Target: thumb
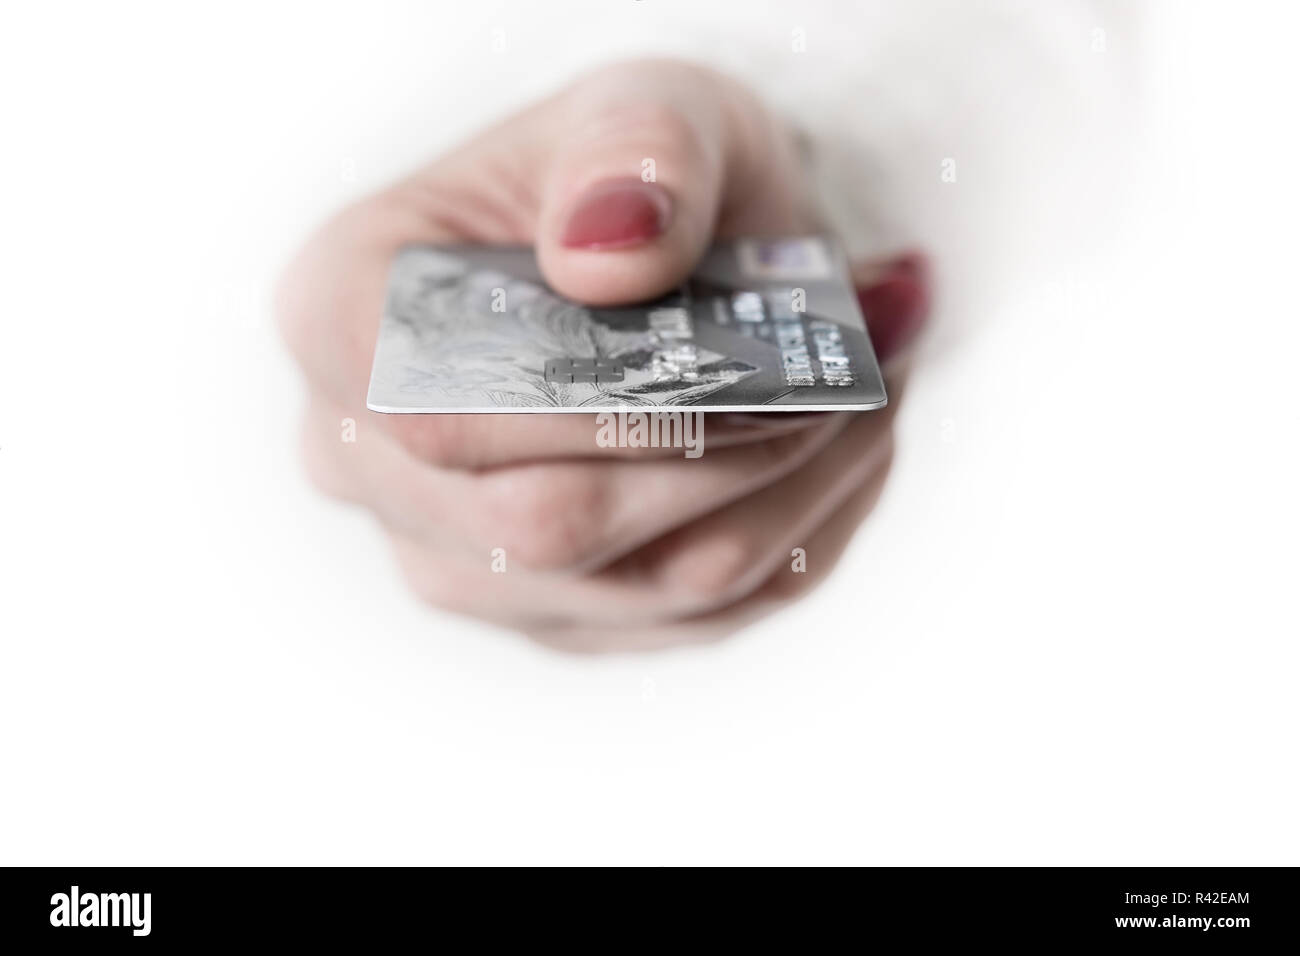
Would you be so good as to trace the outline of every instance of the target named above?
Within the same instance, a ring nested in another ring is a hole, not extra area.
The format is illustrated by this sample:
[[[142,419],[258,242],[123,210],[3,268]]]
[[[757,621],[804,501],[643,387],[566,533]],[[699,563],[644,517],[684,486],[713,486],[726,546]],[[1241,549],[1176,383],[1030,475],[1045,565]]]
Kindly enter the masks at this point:
[[[606,69],[580,82],[559,100],[557,117],[559,146],[552,152],[545,175],[536,242],[539,265],[549,284],[562,295],[597,306],[647,299],[665,293],[684,280],[710,244],[722,199],[729,146],[724,91],[709,72],[676,64],[644,63]]]

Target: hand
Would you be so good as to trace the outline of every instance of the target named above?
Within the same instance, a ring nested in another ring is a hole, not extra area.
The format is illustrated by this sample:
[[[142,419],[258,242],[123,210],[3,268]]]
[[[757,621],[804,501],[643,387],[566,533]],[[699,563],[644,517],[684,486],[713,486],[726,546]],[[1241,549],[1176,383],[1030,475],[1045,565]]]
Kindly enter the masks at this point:
[[[675,62],[645,61],[607,67],[476,137],[427,168],[342,212],[312,239],[289,270],[279,296],[281,328],[309,383],[304,452],[310,477],[324,492],[369,508],[385,527],[413,590],[434,605],[493,621],[573,649],[642,646],[729,631],[770,607],[803,594],[828,570],[879,493],[892,453],[891,424],[901,384],[896,366],[889,369],[891,405],[875,412],[707,416],[707,454],[691,461],[677,449],[599,448],[593,417],[577,415],[378,415],[363,406],[389,262],[400,245],[416,242],[534,243],[541,269],[553,289],[591,305],[650,299],[678,285],[717,236],[815,234],[794,140],[743,87],[708,70]],[[925,310],[923,277],[915,258],[864,267],[873,338],[884,359],[912,338]],[[340,422],[356,420],[356,443],[340,441]],[[791,570],[793,548],[806,550],[807,573]],[[492,571],[492,552],[504,548],[506,573]],[[643,159],[655,162],[656,182],[642,182]]]

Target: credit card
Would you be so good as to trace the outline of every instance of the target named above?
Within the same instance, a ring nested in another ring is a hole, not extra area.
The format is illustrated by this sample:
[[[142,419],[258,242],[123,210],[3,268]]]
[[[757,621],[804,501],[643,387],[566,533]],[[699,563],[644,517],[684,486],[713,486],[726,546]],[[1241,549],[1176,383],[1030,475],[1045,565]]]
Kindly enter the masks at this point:
[[[372,411],[387,413],[587,413],[633,410],[765,411],[866,410],[886,405],[884,384],[841,248],[821,236],[774,239],[740,239],[714,246],[683,286],[655,301],[616,307],[589,307],[557,295],[543,281],[532,248],[472,245],[404,246],[392,264],[385,307],[378,334],[367,403]]]

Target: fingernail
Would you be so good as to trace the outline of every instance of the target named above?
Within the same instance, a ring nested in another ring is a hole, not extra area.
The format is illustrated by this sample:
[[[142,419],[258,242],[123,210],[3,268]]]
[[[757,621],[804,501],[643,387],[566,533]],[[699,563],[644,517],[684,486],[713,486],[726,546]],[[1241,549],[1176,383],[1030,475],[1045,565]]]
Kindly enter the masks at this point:
[[[656,184],[631,179],[611,181],[595,185],[585,192],[570,215],[560,241],[565,247],[597,250],[615,249],[635,245],[652,239],[664,231],[671,212],[671,200],[667,192]]]
[[[904,349],[915,339],[925,323],[929,310],[929,294],[926,263],[919,254],[910,254],[894,260],[879,279],[868,286],[858,288],[857,294],[878,359],[883,363]]]

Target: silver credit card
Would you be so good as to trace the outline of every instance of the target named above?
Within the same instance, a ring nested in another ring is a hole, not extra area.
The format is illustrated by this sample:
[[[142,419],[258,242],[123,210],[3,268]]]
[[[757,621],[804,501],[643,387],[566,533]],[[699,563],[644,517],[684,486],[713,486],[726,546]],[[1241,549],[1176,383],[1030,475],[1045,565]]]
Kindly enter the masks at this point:
[[[701,411],[757,411],[866,410],[886,405],[884,385],[842,251],[826,238],[804,237],[781,239],[740,239],[713,247],[682,287],[656,301],[616,307],[588,307],[559,296],[543,282],[532,248],[464,245],[408,246],[393,261],[366,403],[371,410],[387,413],[549,413],[692,408]]]

